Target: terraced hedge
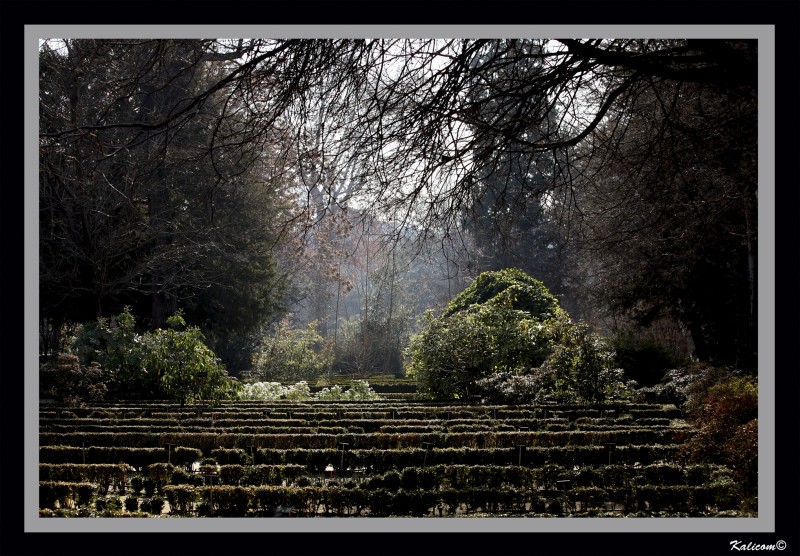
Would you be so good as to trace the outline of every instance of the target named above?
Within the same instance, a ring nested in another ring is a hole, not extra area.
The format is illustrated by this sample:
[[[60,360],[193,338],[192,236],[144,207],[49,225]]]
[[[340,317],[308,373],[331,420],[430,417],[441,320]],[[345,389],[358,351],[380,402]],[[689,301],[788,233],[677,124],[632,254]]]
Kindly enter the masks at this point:
[[[299,446],[309,448],[331,448],[342,442],[361,449],[393,449],[414,448],[425,442],[441,447],[494,448],[511,447],[522,444],[536,447],[601,445],[612,443],[617,445],[638,444],[669,444],[682,442],[691,434],[687,431],[668,428],[660,430],[631,428],[622,430],[507,432],[425,432],[403,433],[357,433],[335,434],[319,433],[271,434],[243,434],[220,432],[170,432],[160,433],[142,432],[40,433],[40,444],[58,443],[69,446],[90,445],[94,447],[154,447],[169,444],[193,447],[206,451],[216,448],[232,448],[251,443],[260,448],[291,449]]]
[[[673,406],[630,404],[515,406],[453,405],[386,400],[375,402],[242,402],[189,410],[161,403],[122,403],[70,408],[41,408],[39,448],[40,515],[127,515],[173,517],[204,515],[261,517],[284,516],[460,516],[477,512],[490,515],[713,515],[738,508],[729,469],[708,465],[679,466],[675,459],[680,444],[693,434]]]

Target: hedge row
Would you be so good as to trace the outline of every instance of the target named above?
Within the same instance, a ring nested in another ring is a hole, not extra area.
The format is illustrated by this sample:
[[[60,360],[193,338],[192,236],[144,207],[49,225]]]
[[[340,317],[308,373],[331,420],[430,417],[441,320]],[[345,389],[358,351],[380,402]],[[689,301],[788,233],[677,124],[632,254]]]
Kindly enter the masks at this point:
[[[84,448],[77,446],[51,445],[41,445],[39,449],[39,462],[55,464],[76,463],[91,463],[95,464],[123,462],[137,468],[143,468],[153,463],[167,461],[168,457],[167,448],[133,447],[100,447],[92,446]]]
[[[213,405],[203,402],[190,406],[183,406],[183,410],[198,408],[225,410],[235,410],[245,408],[257,408],[267,406],[304,407],[325,407],[332,408],[361,406],[365,407],[388,406],[408,407],[419,406],[457,409],[472,408],[478,410],[488,408],[546,408],[560,410],[620,412],[632,410],[669,409],[675,405],[669,404],[617,401],[590,403],[570,403],[542,402],[532,406],[528,404],[479,404],[467,402],[419,400],[404,404],[391,403],[381,400],[343,400],[333,401],[309,399],[305,400],[283,400],[270,401],[252,400],[220,400]],[[152,400],[140,401],[124,400],[122,401],[98,401],[89,406],[75,406],[68,409],[79,409],[87,413],[104,410],[123,410],[132,411],[144,409],[157,409],[178,410],[182,408],[176,402]],[[60,408],[41,406],[43,411],[58,411]]]
[[[667,464],[655,464],[636,468],[620,466],[607,466],[577,469],[553,464],[548,464],[541,467],[531,468],[523,466],[473,465],[436,465],[424,467],[409,467],[399,471],[390,471],[370,476],[363,484],[367,488],[386,488],[390,490],[421,488],[425,489],[442,488],[505,488],[510,486],[517,488],[555,488],[559,481],[569,481],[569,487],[627,488],[638,485],[655,484],[662,486],[699,486],[710,484],[730,485],[733,480],[728,469],[715,465],[699,464],[686,467]]]
[[[608,449],[603,446],[584,446],[575,448],[565,447],[461,448],[415,448],[377,451],[356,449],[343,452],[336,449],[291,449],[287,450],[261,449],[254,452],[256,463],[284,464],[295,463],[305,464],[313,472],[322,473],[328,464],[333,464],[338,468],[343,461],[345,468],[365,468],[371,473],[379,473],[393,469],[419,466],[425,463],[429,465],[522,465],[530,467],[538,467],[548,464],[569,466],[580,465],[606,465],[610,462]],[[611,454],[613,463],[632,465],[636,463],[643,465],[674,458],[678,445],[629,445],[615,448]]]
[[[541,422],[534,420],[488,422],[484,421],[446,421],[433,424],[429,421],[407,424],[399,424],[395,421],[387,424],[383,421],[375,421],[362,426],[353,421],[347,422],[339,422],[341,426],[333,423],[321,425],[311,424],[296,426],[287,426],[280,422],[247,426],[221,422],[209,423],[204,425],[192,424],[183,425],[178,423],[150,425],[79,424],[72,426],[68,424],[40,425],[41,433],[56,433],[60,431],[74,433],[100,433],[104,432],[125,433],[212,433],[221,429],[227,434],[251,435],[278,434],[334,434],[339,435],[384,433],[388,434],[409,433],[498,432],[513,432],[523,430],[562,432],[567,431],[617,431],[649,429],[654,430],[667,430],[672,428],[661,424],[653,425],[600,425],[584,423],[577,424],[550,422]]]
[[[127,478],[130,468],[127,464],[55,464],[39,463],[39,481],[49,482],[86,483],[96,483],[102,492],[106,494],[111,486],[121,491],[126,490]]]
[[[657,464],[635,468],[619,466],[606,466],[594,468],[577,469],[551,464],[536,468],[530,468],[522,466],[471,465],[437,465],[425,467],[411,467],[370,477],[360,485],[367,489],[385,488],[391,491],[420,489],[429,490],[440,488],[464,489],[485,488],[529,488],[550,489],[557,488],[560,481],[569,481],[564,488],[606,488],[613,489],[634,488],[645,485],[672,486],[701,486],[713,484],[729,487],[733,481],[728,470],[716,465],[699,464],[686,467],[667,464]]]
[[[260,448],[290,449],[295,447],[316,448],[334,447],[343,442],[352,447],[386,450],[419,446],[425,441],[439,447],[503,448],[522,444],[532,446],[576,446],[612,444],[621,446],[631,444],[670,444],[683,442],[691,432],[687,430],[671,429],[629,429],[609,431],[569,431],[463,432],[332,434],[258,434],[248,435],[228,433],[184,433],[180,432],[162,433],[125,433],[107,432],[85,433],[40,433],[40,445],[59,444],[77,446],[83,444],[98,447],[156,447],[168,443],[208,450],[220,447],[231,448],[252,444]]]
[[[501,427],[511,430],[523,427],[533,430],[553,428],[563,430],[568,427],[603,426],[610,428],[643,428],[642,423],[624,422],[610,422],[606,424],[571,422],[563,418],[533,419],[473,419],[469,418],[431,419],[385,419],[336,418],[309,421],[298,419],[268,418],[263,417],[255,419],[226,419],[194,418],[182,420],[176,419],[132,418],[124,420],[88,418],[84,419],[40,419],[40,431],[68,431],[101,432],[110,428],[132,432],[150,431],[157,432],[161,429],[175,429],[180,428],[184,430],[199,429],[206,430],[211,427],[239,429],[245,427],[268,429],[293,428],[330,429],[340,428],[344,429],[356,427],[366,432],[376,432],[386,427],[410,427],[443,426],[449,427],[470,426],[487,429]],[[648,426],[669,426],[669,420],[659,423],[647,423]]]
[[[98,485],[92,483],[84,482],[46,481],[39,481],[39,509],[51,509],[71,507],[75,505],[84,505],[89,504],[95,495]]]
[[[344,467],[365,467],[374,472],[417,466],[424,462],[429,464],[504,465],[520,464],[533,467],[550,463],[564,465],[605,465],[609,463],[609,450],[604,446],[557,447],[469,448],[415,448],[380,450],[349,449],[344,452]],[[175,464],[187,464],[204,456],[212,457],[220,464],[269,464],[276,465],[297,464],[306,466],[313,472],[322,473],[329,463],[338,466],[342,463],[342,452],[336,448],[308,449],[304,448],[284,449],[263,448],[211,449],[206,451],[178,446],[172,448],[171,457],[166,448],[87,448],[86,463],[113,463],[123,462],[137,468],[144,468],[153,463],[170,461]],[[676,444],[662,445],[618,445],[611,453],[611,462],[632,465],[638,462],[643,465],[674,458],[678,448]],[[60,446],[41,446],[39,456],[40,463],[82,463],[83,451],[80,447]]]
[[[539,423],[523,420],[521,423],[494,422],[496,423],[478,422],[457,423],[445,422],[434,424],[402,424],[382,425],[374,423],[366,427],[351,424],[347,426],[318,425],[294,426],[267,425],[249,426],[233,426],[220,423],[205,426],[159,425],[152,426],[140,425],[83,425],[71,426],[67,425],[41,426],[39,430],[43,433],[55,433],[59,432],[84,433],[112,432],[119,433],[206,433],[224,429],[224,433],[245,435],[260,434],[361,434],[385,433],[389,434],[406,433],[459,432],[511,432],[523,430],[555,431],[559,432],[572,430],[589,431],[639,430],[644,427],[621,426],[575,425],[556,423]],[[661,426],[647,427],[656,430],[670,428]]]
[[[405,469],[402,473],[392,472],[370,478],[358,487],[352,482],[341,487],[332,481],[329,486],[265,486],[265,482],[254,486],[214,485],[177,483],[167,484],[171,466],[161,464],[150,467],[151,476],[169,502],[172,514],[183,515],[194,512],[197,502],[202,506],[199,511],[232,516],[248,516],[250,511],[274,514],[282,508],[291,508],[299,515],[414,515],[468,513],[476,511],[545,512],[559,514],[565,510],[609,509],[621,505],[626,512],[635,511],[704,512],[736,509],[737,504],[733,481],[714,481],[697,485],[631,484],[603,487],[587,485],[560,486],[558,477],[565,476],[565,469],[483,466],[447,466]],[[39,491],[39,509],[52,509],[86,505],[101,494],[97,484],[88,482],[41,481]],[[260,466],[259,472],[299,475],[303,470],[286,468],[279,470]],[[134,488],[128,497],[135,501],[140,491]],[[662,473],[666,466],[653,466],[650,471]],[[241,466],[227,466],[228,471],[241,470]],[[710,469],[704,469],[707,478],[714,477]],[[647,470],[640,477],[646,478]]]
[[[209,482],[226,485],[283,485],[296,482],[308,473],[306,466],[298,464],[266,465],[267,464],[243,466],[238,464],[220,465],[204,465],[200,467],[199,473],[188,472],[180,468],[163,464],[152,464],[148,470],[150,476],[159,491],[167,485],[193,485],[198,486]]]
[[[170,512],[178,515],[199,514],[237,517],[286,515],[303,516],[427,516],[482,512],[523,514],[528,513],[556,515],[620,505],[627,511],[661,511],[699,513],[735,509],[728,491],[712,486],[660,486],[650,485],[624,490],[607,490],[595,487],[583,487],[568,493],[552,490],[474,488],[433,490],[422,489],[393,491],[381,488],[372,490],[334,486],[281,487],[277,486],[244,487],[232,486],[194,487],[182,485],[165,487],[164,491],[170,506]]]
[[[204,427],[211,425],[226,427],[257,426],[269,426],[288,427],[292,426],[339,427],[357,426],[374,428],[390,425],[422,425],[435,423],[462,424],[483,424],[487,425],[504,424],[516,426],[535,426],[557,424],[581,426],[631,427],[654,426],[672,426],[673,419],[660,417],[634,419],[629,416],[621,416],[617,418],[605,418],[558,416],[551,415],[546,418],[512,417],[484,415],[476,416],[449,413],[442,415],[432,415],[422,418],[399,417],[381,412],[372,416],[360,414],[334,413],[327,416],[316,415],[315,419],[306,419],[300,414],[292,414],[292,419],[286,418],[286,414],[264,414],[216,415],[212,418],[208,413],[199,417],[193,414],[186,416],[156,417],[129,416],[124,418],[120,417],[90,417],[80,418],[58,417],[41,417],[39,421],[41,427],[45,426],[54,428],[102,426],[124,426],[139,427],[162,426]]]
[[[390,490],[424,488],[475,488],[479,486],[497,488],[510,485],[518,488],[553,487],[558,480],[569,480],[574,487],[623,488],[631,485],[656,484],[663,486],[698,486],[709,483],[724,484],[732,481],[728,469],[716,465],[700,464],[685,466],[670,464],[655,464],[636,467],[615,465],[576,469],[551,463],[535,468],[513,465],[495,465],[433,464],[429,466],[410,466],[402,469],[376,473],[372,470],[363,483],[367,489],[386,488]],[[225,464],[201,468],[201,472],[214,473],[219,484],[236,485],[278,485],[296,482],[309,473],[309,466],[299,464],[253,465]],[[107,494],[110,485],[124,493],[132,470],[126,465],[39,464],[39,479],[46,482],[95,483],[103,494]],[[205,477],[170,464],[157,463],[148,466],[147,473],[157,489],[169,484],[202,485]],[[132,487],[134,493],[138,494],[142,487],[141,483]]]
[[[363,427],[311,426],[227,426],[220,423],[190,426],[174,425],[157,425],[153,426],[137,425],[114,425],[110,423],[103,425],[79,425],[75,426],[63,425],[48,426],[44,425],[40,427],[41,433],[82,433],[101,433],[113,431],[115,433],[153,433],[157,434],[172,433],[213,433],[217,430],[224,431],[228,434],[239,434],[243,435],[264,434],[362,434],[366,432]]]
[[[40,416],[44,417],[115,418],[141,417],[172,418],[181,415],[187,418],[194,416],[215,414],[221,418],[243,416],[255,417],[267,410],[277,415],[292,412],[309,419],[328,419],[341,413],[350,418],[390,418],[393,412],[397,418],[420,418],[443,417],[449,412],[453,418],[461,415],[469,418],[490,417],[521,418],[533,418],[546,416],[560,416],[574,419],[583,417],[600,418],[613,416],[635,418],[662,417],[670,418],[681,414],[674,405],[646,404],[572,405],[544,404],[532,407],[527,405],[502,405],[444,404],[424,401],[396,403],[377,400],[368,402],[329,402],[323,401],[289,402],[285,401],[251,402],[241,400],[234,402],[224,402],[216,407],[201,406],[181,407],[169,404],[150,403],[138,405],[93,404],[89,407],[79,407],[40,409]]]

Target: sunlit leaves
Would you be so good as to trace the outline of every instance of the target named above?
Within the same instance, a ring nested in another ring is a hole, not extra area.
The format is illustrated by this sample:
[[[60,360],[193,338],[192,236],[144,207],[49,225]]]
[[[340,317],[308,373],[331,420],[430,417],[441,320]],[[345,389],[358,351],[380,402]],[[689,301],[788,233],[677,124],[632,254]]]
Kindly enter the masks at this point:
[[[228,396],[230,386],[227,373],[218,358],[204,343],[204,337],[198,327],[194,326],[185,327],[185,322],[179,314],[168,318],[169,329],[158,329],[144,336],[145,356],[142,363],[144,368],[158,376],[162,389],[166,394],[182,403],[192,403],[196,401],[221,399]]]
[[[407,373],[416,378],[422,390],[433,397],[450,398],[463,398],[477,392],[473,382],[495,373],[519,374],[542,364],[550,352],[552,339],[552,321],[564,315],[555,299],[540,282],[515,269],[508,269],[500,272],[487,272],[480,275],[475,282],[454,298],[441,316],[427,315],[425,329],[413,337],[406,354],[408,362]]]
[[[252,359],[254,376],[262,380],[279,380],[286,381],[315,380],[323,374],[330,366],[332,354],[331,348],[317,331],[317,323],[313,322],[304,328],[292,329],[290,317],[286,317],[276,324],[271,331],[262,335]]]

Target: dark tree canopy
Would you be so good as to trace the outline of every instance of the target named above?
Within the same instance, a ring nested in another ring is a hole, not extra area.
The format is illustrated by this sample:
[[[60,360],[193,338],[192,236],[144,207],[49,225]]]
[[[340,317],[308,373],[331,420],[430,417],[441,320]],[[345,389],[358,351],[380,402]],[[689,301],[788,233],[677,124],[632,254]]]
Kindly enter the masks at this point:
[[[396,236],[410,229],[419,240],[476,247],[494,256],[503,244],[486,240],[490,229],[509,240],[510,252],[530,252],[529,264],[548,271],[557,293],[589,291],[613,312],[645,325],[660,317],[674,318],[691,332],[699,357],[748,368],[755,366],[757,243],[756,204],[757,40],[616,39],[429,39],[70,40],[45,42],[40,53],[41,248],[42,316],[57,322],[84,319],[125,303],[149,307],[153,325],[191,298],[195,313],[241,332],[255,321],[237,308],[257,298],[253,312],[269,312],[279,280],[270,258],[272,246],[290,230],[304,233],[328,215],[355,210],[393,222]],[[497,268],[517,260],[499,257],[485,265]],[[568,263],[570,273],[552,270]]]

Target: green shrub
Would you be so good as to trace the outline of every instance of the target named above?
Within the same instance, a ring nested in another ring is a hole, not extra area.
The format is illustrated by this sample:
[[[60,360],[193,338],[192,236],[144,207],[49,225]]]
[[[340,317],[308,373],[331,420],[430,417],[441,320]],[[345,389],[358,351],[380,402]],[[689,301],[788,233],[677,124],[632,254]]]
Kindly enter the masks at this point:
[[[758,419],[755,418],[742,425],[728,438],[723,447],[723,453],[726,462],[733,471],[734,478],[742,485],[743,491],[751,495],[747,501],[748,509],[755,507],[755,501],[754,497],[757,490],[758,462]]]
[[[624,381],[622,370],[613,367],[614,353],[603,338],[591,332],[588,326],[582,323],[574,323],[566,319],[561,319],[554,323],[552,331],[552,350],[539,373],[550,377],[550,382],[546,384],[546,389],[557,399],[562,402],[597,402],[612,399],[627,399],[633,395],[633,385]]]
[[[447,316],[452,315],[476,305],[483,305],[500,306],[524,312],[539,321],[543,321],[558,316],[561,311],[557,300],[547,289],[543,283],[529,276],[519,269],[510,268],[505,270],[484,272],[477,277],[475,281],[452,299],[442,315]]]
[[[286,385],[276,382],[255,382],[243,384],[237,394],[240,399],[247,400],[270,401],[283,399],[297,401],[301,401],[312,399],[312,395],[310,387],[306,381],[300,381],[294,384]]]
[[[518,374],[541,364],[550,352],[550,321],[565,317],[556,300],[541,282],[516,269],[507,269],[502,271],[481,273],[474,282],[451,301],[441,315],[437,317],[430,311],[426,313],[424,330],[412,338],[406,353],[407,375],[416,379],[421,392],[434,398],[451,399],[463,399],[480,392],[473,383],[494,373],[507,373]]]
[[[510,372],[494,373],[485,378],[478,380],[475,384],[477,393],[489,404],[511,404],[543,402],[549,395],[548,387],[551,383],[550,377],[545,373],[535,370],[529,373],[517,375]]]
[[[182,484],[180,485],[169,485],[164,488],[164,492],[170,507],[170,512],[179,515],[188,515],[193,509],[194,503],[197,499],[197,492],[196,487]]]
[[[89,505],[91,502],[95,494],[95,485],[91,483],[79,483],[75,488],[76,501],[80,505]]]
[[[131,477],[130,482],[132,495],[136,496],[141,493],[143,487],[144,479],[142,476],[137,474]]]
[[[164,393],[182,405],[202,400],[210,400],[215,401],[231,397],[235,394],[235,383],[230,380],[222,364],[211,349],[204,344],[204,337],[198,326],[187,326],[181,315],[177,314],[167,319],[168,329],[158,329],[145,335],[143,339],[145,355],[141,363],[145,371],[159,377],[160,386]]]
[[[299,401],[308,400],[311,396],[310,388],[306,381],[301,381],[288,387],[284,397],[288,400]]]
[[[243,400],[249,400],[272,401],[283,398],[287,392],[287,388],[283,386],[280,382],[260,382],[247,383],[243,384],[238,397]]]
[[[402,487],[403,481],[401,474],[397,471],[392,470],[384,474],[382,483],[384,488],[390,492],[396,492]]]
[[[145,493],[146,497],[151,497],[154,495],[156,488],[156,484],[150,476],[143,478],[143,486]]]
[[[178,446],[172,449],[171,458],[171,462],[176,465],[189,465],[194,461],[202,458],[202,451],[196,448],[193,448]]]
[[[226,485],[236,485],[244,477],[244,469],[241,465],[235,464],[230,464],[228,465],[221,465],[220,468],[219,474],[221,482]]]
[[[163,486],[168,483],[170,477],[175,469],[170,463],[155,463],[148,466],[148,473],[150,478],[153,482],[157,491],[160,491]]]
[[[650,403],[673,404],[681,409],[687,418],[693,418],[702,413],[703,400],[709,389],[715,384],[728,379],[733,375],[728,369],[712,367],[699,363],[693,363],[665,371],[661,382],[653,386],[645,386],[636,390],[634,400],[643,403]]]
[[[407,374],[417,380],[420,392],[437,399],[466,399],[481,392],[474,383],[495,373],[506,373],[519,374],[542,363],[550,352],[549,323],[541,322],[524,312],[503,306],[477,305],[452,314],[435,318],[431,312],[426,313],[424,330],[420,334],[413,336],[406,352],[408,362]]]
[[[217,357],[204,343],[205,338],[197,326],[187,326],[180,312],[167,319],[168,329],[160,329],[142,334],[137,333],[135,319],[127,306],[122,313],[110,319],[101,317],[96,322],[83,325],[77,333],[73,349],[84,365],[98,364],[106,375],[105,379],[114,398],[137,397],[149,398],[167,396],[183,403],[190,403],[199,399],[219,400],[228,397],[237,386],[230,378]]]
[[[137,332],[135,318],[131,313],[129,307],[125,307],[123,312],[111,318],[99,317],[96,322],[83,324],[77,332],[73,350],[85,365],[96,363],[108,374],[108,384],[112,397],[152,397],[158,395],[160,391],[156,376],[143,372],[142,363],[145,353],[141,335]]]
[[[658,465],[648,466],[643,469],[644,482],[660,485],[678,485],[683,484],[686,480],[686,470],[684,466],[675,464],[671,465]]]
[[[584,486],[573,489],[570,494],[572,498],[582,504],[582,509],[591,508],[599,508],[603,507],[605,501],[607,500],[608,496],[605,490],[601,488],[592,486]]]
[[[312,381],[322,376],[330,366],[333,351],[317,331],[317,323],[313,322],[303,329],[292,329],[290,316],[273,326],[269,333],[262,335],[252,359],[252,371],[255,378],[262,381]]]
[[[96,507],[103,517],[117,517],[119,513],[123,510],[123,504],[122,499],[118,496],[110,496],[103,499],[97,499]],[[102,500],[102,504],[100,504],[101,500]]]
[[[202,485],[204,480],[202,476],[194,473],[188,472],[182,469],[175,469],[170,476],[169,484],[174,485],[191,485],[198,486]]]
[[[437,399],[463,399],[478,395],[498,403],[520,403],[555,398],[565,401],[593,401],[631,397],[632,385],[623,383],[622,371],[613,367],[613,351],[603,339],[592,333],[586,325],[572,322],[543,284],[516,269],[483,273],[467,288],[453,299],[438,318],[431,312],[426,313],[424,330],[413,337],[407,351],[407,374],[417,380],[421,392]]]
[[[221,465],[235,465],[233,464],[244,465],[250,463],[250,455],[244,450],[240,448],[229,449],[223,448],[219,448],[211,451],[211,456],[215,461]],[[200,459],[199,457],[194,459]]]
[[[224,516],[230,516],[245,517],[250,506],[250,501],[254,494],[253,488],[223,485],[204,488],[201,492],[201,497],[203,504],[207,504],[209,509]]]
[[[71,483],[51,481],[39,481],[39,508],[45,508],[54,509],[58,507],[65,507],[71,498],[72,490]]]
[[[341,386],[335,385],[329,388],[324,388],[316,394],[316,399],[328,401],[339,401],[344,400],[357,401],[380,400],[381,398],[370,386],[366,380],[355,380],[347,390],[343,390]]]

